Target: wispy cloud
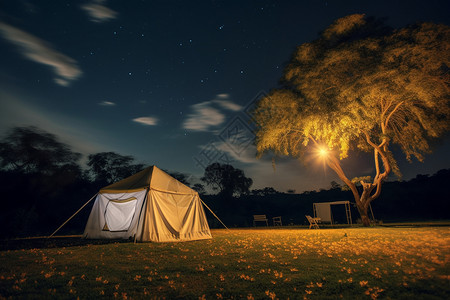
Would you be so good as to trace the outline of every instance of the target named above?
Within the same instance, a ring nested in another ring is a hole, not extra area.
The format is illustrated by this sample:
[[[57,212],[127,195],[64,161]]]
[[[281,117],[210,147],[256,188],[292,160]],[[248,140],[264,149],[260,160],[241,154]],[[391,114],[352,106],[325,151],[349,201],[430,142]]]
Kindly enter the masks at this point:
[[[225,114],[222,110],[234,111],[238,111],[243,108],[239,105],[234,103],[227,98],[229,98],[228,94],[218,94],[214,100],[207,101],[195,104],[191,106],[192,113],[188,114],[186,119],[183,124],[183,128],[188,130],[199,131],[207,131],[224,123],[226,118]]]
[[[158,121],[158,119],[154,117],[141,117],[133,119],[133,121],[144,125],[152,126],[157,125]]]
[[[21,50],[22,55],[32,61],[52,67],[57,77],[54,78],[56,83],[63,86],[69,86],[70,82],[76,79],[82,75],[82,71],[78,66],[75,60],[57,51],[44,41],[26,32],[7,24],[0,22],[0,33],[6,40],[15,45]]]
[[[214,100],[211,102],[219,104],[222,108],[227,109],[233,111],[238,111],[242,110],[242,106],[239,105],[227,100]]]
[[[99,23],[108,21],[116,18],[118,13],[111,9],[103,5],[105,1],[103,0],[96,0],[88,4],[82,5],[81,8],[86,11],[89,16],[93,22],[97,22]]]
[[[99,105],[104,106],[115,106],[116,104],[116,103],[108,101],[103,101],[99,103]]]
[[[182,127],[189,130],[200,131],[209,131],[210,127],[217,126],[221,124],[225,121],[225,115],[215,108],[211,106],[211,101],[194,104],[191,108],[193,111],[193,113],[189,114]]]
[[[235,145],[232,145],[226,142],[218,141],[213,143],[214,148],[221,152],[226,154],[232,161],[237,161],[241,163],[249,164],[253,164],[261,162],[256,157],[256,147],[253,145],[249,145],[240,151],[236,151]],[[203,145],[199,147],[202,149],[207,146]]]

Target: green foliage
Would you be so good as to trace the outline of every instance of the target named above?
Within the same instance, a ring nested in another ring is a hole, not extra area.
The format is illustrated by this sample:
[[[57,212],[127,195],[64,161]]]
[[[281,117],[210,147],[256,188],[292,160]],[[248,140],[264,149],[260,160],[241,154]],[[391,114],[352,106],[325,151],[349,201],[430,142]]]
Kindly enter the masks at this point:
[[[430,151],[429,140],[441,136],[449,129],[450,107],[449,99],[450,31],[449,26],[423,23],[396,30],[389,29],[378,20],[366,18],[362,15],[352,15],[338,20],[323,32],[319,39],[299,46],[286,67],[282,80],[283,87],[272,91],[268,96],[260,100],[254,112],[254,118],[259,127],[257,131],[257,148],[260,153],[271,150],[280,155],[300,156],[312,139],[324,144],[338,153],[341,159],[348,156],[348,150],[356,148],[365,151],[372,151],[373,147],[367,143],[365,132],[375,144],[398,144],[409,160],[414,155],[419,161]]]

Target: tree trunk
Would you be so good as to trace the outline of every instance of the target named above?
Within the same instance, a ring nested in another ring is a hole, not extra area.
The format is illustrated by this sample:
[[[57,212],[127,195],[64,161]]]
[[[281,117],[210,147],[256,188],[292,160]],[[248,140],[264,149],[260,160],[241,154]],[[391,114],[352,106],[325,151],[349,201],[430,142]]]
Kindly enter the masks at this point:
[[[356,198],[356,205],[361,218],[362,223],[364,227],[369,227],[371,222],[368,213],[368,200],[366,196],[364,194],[364,192],[359,201]]]
[[[362,223],[364,227],[369,227],[371,222],[370,223],[370,218],[369,218],[367,210],[368,210],[367,207],[366,209],[360,210],[358,209],[360,214]]]

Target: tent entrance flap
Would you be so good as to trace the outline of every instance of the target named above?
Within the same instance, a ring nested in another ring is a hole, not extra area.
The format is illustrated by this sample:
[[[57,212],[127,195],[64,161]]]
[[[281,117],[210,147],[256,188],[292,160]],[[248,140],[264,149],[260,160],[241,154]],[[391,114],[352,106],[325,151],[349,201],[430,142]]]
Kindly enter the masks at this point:
[[[105,220],[106,222],[105,227],[110,231],[127,231],[130,226],[136,210],[137,200],[134,196],[132,198],[121,200],[110,200],[106,207],[105,214]]]

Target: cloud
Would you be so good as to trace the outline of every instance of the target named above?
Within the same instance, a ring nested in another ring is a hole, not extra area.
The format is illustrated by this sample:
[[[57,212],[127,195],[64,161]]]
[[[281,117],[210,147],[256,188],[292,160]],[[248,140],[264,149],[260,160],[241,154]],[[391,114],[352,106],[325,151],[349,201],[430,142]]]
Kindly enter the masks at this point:
[[[212,127],[216,127],[224,123],[226,118],[222,110],[234,111],[238,111],[242,109],[241,105],[236,104],[231,101],[223,99],[228,99],[229,95],[227,94],[220,94],[216,96],[216,99],[195,104],[191,106],[192,113],[187,115],[187,119],[183,122],[183,128],[186,129],[196,131],[210,131]]]
[[[157,125],[158,121],[158,119],[154,117],[141,117],[133,119],[134,122],[140,123],[144,125],[152,126]]]
[[[91,19],[91,21],[101,23],[101,22],[105,22],[116,18],[118,13],[109,8],[103,5],[102,4],[106,1],[100,0],[96,0],[91,3],[87,4],[81,6],[81,8],[87,12]]]
[[[71,81],[75,80],[82,75],[82,73],[75,60],[57,51],[44,41],[26,32],[7,24],[0,22],[0,34],[8,41],[17,46],[25,57],[32,61],[52,67],[56,76],[53,80],[58,84],[64,86],[68,86]]]
[[[224,108],[233,111],[238,111],[242,110],[242,106],[241,106],[230,101],[220,100],[213,100],[213,102],[218,104]]]
[[[215,108],[211,107],[211,101],[196,104],[191,107],[194,112],[192,114],[188,114],[188,117],[183,124],[183,128],[190,130],[199,131],[207,131],[213,126],[217,126],[221,124],[225,121],[225,115]]]
[[[113,106],[117,105],[113,102],[107,101],[103,101],[99,103],[99,105],[104,106]]]

